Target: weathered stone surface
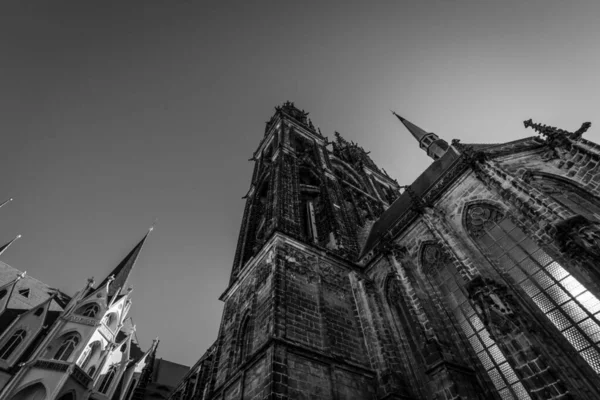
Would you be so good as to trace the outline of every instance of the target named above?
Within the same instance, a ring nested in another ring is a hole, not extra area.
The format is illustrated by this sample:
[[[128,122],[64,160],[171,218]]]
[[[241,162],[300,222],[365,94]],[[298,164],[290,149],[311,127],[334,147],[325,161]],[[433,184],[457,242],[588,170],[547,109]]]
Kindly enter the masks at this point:
[[[457,141],[399,196],[400,186],[377,167],[363,149],[338,135],[331,144],[310,124],[306,113],[287,103],[276,111],[254,156],[256,163],[245,210],[230,283],[222,298],[225,306],[208,388],[198,399],[427,399],[431,400],[486,399],[600,399],[600,270],[597,266],[600,255],[600,146],[581,138],[588,125],[573,133],[552,128],[547,139],[529,138],[499,145],[466,145]],[[252,318],[252,330],[243,324]]]

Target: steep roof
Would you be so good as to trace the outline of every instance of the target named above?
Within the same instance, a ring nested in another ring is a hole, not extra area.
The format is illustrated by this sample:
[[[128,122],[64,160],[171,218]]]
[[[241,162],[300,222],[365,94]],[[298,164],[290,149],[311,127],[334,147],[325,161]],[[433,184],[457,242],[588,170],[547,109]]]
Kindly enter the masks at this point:
[[[413,203],[411,196],[407,190],[387,209],[373,225],[364,246],[359,259],[363,258],[370,250],[372,250],[382,237],[384,235],[394,227],[405,213],[410,210]],[[414,194],[420,197],[426,194],[435,183],[437,182],[457,163],[461,156],[454,146],[450,146],[447,152],[439,159],[434,161],[410,186]],[[529,137],[500,144],[475,144],[471,145],[465,144],[465,146],[471,146],[475,150],[484,152],[490,157],[498,157],[506,154],[513,153],[535,149],[543,146],[537,137]]]
[[[360,259],[373,248],[376,243],[391,227],[395,225],[400,216],[404,214],[413,204],[412,199],[408,191],[404,191],[380,217],[373,225],[366,241]],[[434,183],[441,177],[444,173],[460,156],[452,146],[441,158],[433,162],[410,186],[413,192],[418,196],[423,195],[429,188]]]
[[[57,289],[52,288],[44,283],[26,274],[23,278],[18,281],[14,291],[8,303],[8,308],[20,310],[27,310],[40,304],[47,300],[53,293],[57,292]],[[17,276],[22,274],[21,271],[0,261],[0,285],[13,281]],[[65,294],[59,291],[59,297],[61,298],[61,302],[53,301],[50,310],[53,311],[62,311],[63,307],[61,307],[62,302],[71,299]],[[28,297],[19,294],[19,290],[25,290],[29,289]]]
[[[126,284],[130,274],[137,260],[145,242],[149,235],[152,229],[140,240],[126,256],[108,275],[98,286],[98,288],[105,286],[111,278],[115,278],[110,285],[108,295],[111,297],[118,293]]]

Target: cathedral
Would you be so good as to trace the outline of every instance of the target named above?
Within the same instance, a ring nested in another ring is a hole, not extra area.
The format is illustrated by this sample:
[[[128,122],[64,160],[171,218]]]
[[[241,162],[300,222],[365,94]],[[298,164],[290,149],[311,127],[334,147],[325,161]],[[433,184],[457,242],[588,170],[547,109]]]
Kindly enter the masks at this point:
[[[176,383],[167,387],[167,394],[160,396],[160,385],[156,385],[157,372],[164,366],[172,372],[188,368],[156,359],[158,339],[144,352],[139,345],[135,335],[136,329],[128,315],[132,302],[132,288],[126,283],[151,229],[142,239],[110,273],[97,285],[90,278],[78,293],[71,297],[0,261],[0,400],[137,400],[166,398]],[[14,240],[0,247],[0,256],[12,244]]]
[[[502,144],[467,144],[454,139],[451,143],[395,114],[400,128],[409,132],[432,161],[413,183],[403,186],[378,167],[363,148],[336,133],[332,141],[322,135],[304,112],[288,101],[276,109],[253,156],[254,166],[229,282],[220,298],[225,304],[217,339],[171,393],[171,400],[226,400],[311,399],[320,400],[407,399],[453,400],[460,399],[600,399],[600,146],[582,138],[590,123],[572,132],[528,121],[523,124],[537,134]]]

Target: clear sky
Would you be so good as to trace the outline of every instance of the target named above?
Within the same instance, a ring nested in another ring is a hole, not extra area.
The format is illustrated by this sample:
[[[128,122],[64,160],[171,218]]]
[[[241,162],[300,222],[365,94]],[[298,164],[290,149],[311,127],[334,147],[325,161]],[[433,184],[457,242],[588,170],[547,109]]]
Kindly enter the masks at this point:
[[[416,124],[447,139],[460,138],[464,142],[504,142],[534,134],[521,125],[525,118],[575,131],[585,120],[594,124],[585,137],[599,142],[600,80],[600,1],[330,1],[288,1],[110,0],[4,0],[0,6],[0,198],[15,197],[14,203],[0,210],[0,242],[20,233],[24,236],[3,257],[3,261],[73,295],[92,275],[99,282],[145,233],[155,217],[159,220],[133,273],[133,316],[142,346],[149,346],[153,337],[160,336],[159,356],[190,366],[216,338],[223,304],[217,299],[227,285],[252,166],[248,160],[263,136],[264,126],[277,105],[289,99],[310,113],[312,120],[331,139],[335,130],[369,150],[374,160],[402,184],[410,183],[430,162],[388,110],[393,109]]]

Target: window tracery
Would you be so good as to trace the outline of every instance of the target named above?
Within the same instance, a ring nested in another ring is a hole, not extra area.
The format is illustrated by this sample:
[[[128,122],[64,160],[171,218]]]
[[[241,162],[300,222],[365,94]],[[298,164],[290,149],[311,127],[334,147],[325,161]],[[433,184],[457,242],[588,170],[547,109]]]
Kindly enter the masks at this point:
[[[588,217],[600,221],[600,203],[591,195],[574,185],[562,180],[552,178],[548,176],[530,175],[528,178],[530,184],[534,187],[552,198],[557,202],[574,213]]]
[[[111,366],[108,371],[107,373],[104,377],[98,389],[99,392],[102,393],[106,394],[108,391],[115,376],[116,372],[116,368],[113,366]]]
[[[523,290],[595,371],[600,374],[600,301],[563,267],[550,256],[498,209],[486,204],[477,204],[469,207],[466,211],[465,225],[469,234],[485,255],[492,260],[501,271],[508,274]]]
[[[61,361],[68,361],[70,357],[79,343],[81,339],[80,335],[74,332],[69,334],[64,337],[59,348],[55,354],[53,359]]]
[[[444,299],[447,306],[456,319],[468,342],[498,391],[509,399],[511,395],[521,399],[530,399],[524,386],[516,377],[515,372],[482,320],[480,313],[476,311],[472,304],[469,300],[467,290],[463,283],[464,281],[450,260],[446,255],[443,248],[439,243],[431,242],[424,245],[421,251],[420,261],[424,274],[432,285],[437,288]],[[473,225],[475,232],[479,232],[488,220],[486,216],[494,218],[495,214],[491,213],[483,213],[478,210],[474,214],[478,219]]]
[[[246,316],[243,322],[239,337],[239,361],[244,362],[249,355],[250,355],[252,351],[253,333],[253,320],[250,316]]]
[[[100,309],[99,305],[96,303],[91,303],[83,306],[77,310],[76,314],[78,314],[87,317],[92,318],[96,317],[96,316]]]
[[[0,359],[7,360],[14,352],[24,340],[26,336],[26,331],[22,329],[16,331],[0,349]]]

